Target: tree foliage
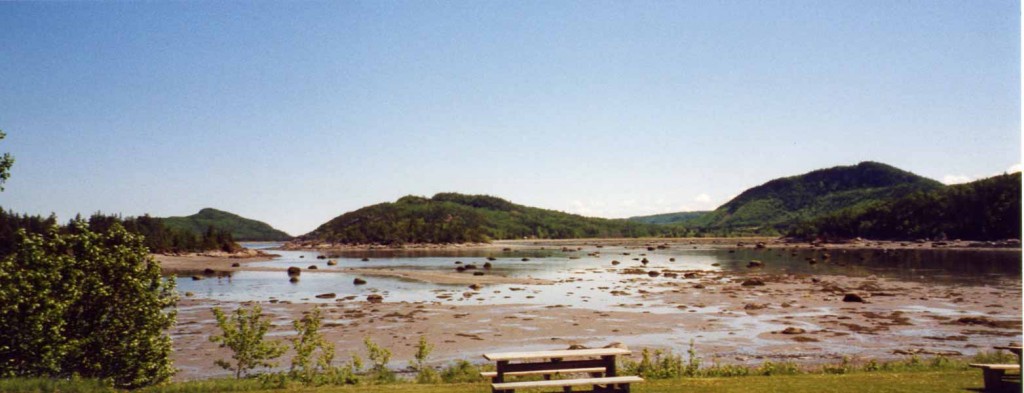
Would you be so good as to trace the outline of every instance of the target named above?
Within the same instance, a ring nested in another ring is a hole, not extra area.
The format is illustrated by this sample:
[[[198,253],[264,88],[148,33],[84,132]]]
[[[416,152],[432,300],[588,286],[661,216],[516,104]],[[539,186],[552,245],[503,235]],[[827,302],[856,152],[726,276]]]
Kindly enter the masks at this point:
[[[220,232],[230,233],[233,239],[240,241],[287,241],[293,237],[282,231],[278,230],[263,222],[245,218],[231,213],[210,208],[204,208],[195,214],[183,217],[167,217],[161,219],[165,226],[173,230],[189,231],[193,233],[202,233],[211,227]]]
[[[331,364],[335,355],[334,345],[325,339],[319,331],[322,324],[322,314],[319,307],[314,307],[311,311],[298,320],[293,321],[293,326],[297,333],[295,337],[291,339],[292,347],[295,353],[292,359],[289,373],[291,378],[306,384],[316,384],[319,376],[329,374],[332,370]]]
[[[165,332],[174,324],[177,298],[173,279],[161,278],[159,264],[150,257],[141,237],[116,224],[103,233],[91,231],[84,223],[78,222],[65,234],[53,227],[41,235],[20,230],[13,254],[0,260],[0,377],[44,376],[64,378],[74,376],[106,380],[119,387],[136,388],[166,381],[173,373],[170,357],[171,341]]]
[[[275,367],[273,360],[281,356],[286,351],[286,346],[282,343],[266,340],[265,336],[271,325],[269,320],[265,319],[260,305],[256,304],[250,310],[239,306],[230,317],[216,307],[212,310],[222,334],[209,337],[211,342],[220,343],[220,347],[225,347],[231,350],[234,363],[224,360],[216,360],[215,364],[225,369],[233,371],[236,379],[246,375],[249,371],[258,367]]]
[[[4,153],[0,158],[0,191],[4,190],[3,184],[9,179],[10,174],[10,170],[14,162],[14,158],[8,153]],[[7,135],[0,129],[0,140],[3,140]]]
[[[216,250],[231,252],[241,249],[229,233],[209,227],[204,232],[196,233],[191,231],[171,228],[165,225],[162,219],[146,215],[126,218],[116,215],[108,215],[98,212],[90,216],[87,220],[77,216],[64,226],[59,226],[58,231],[64,234],[71,233],[77,222],[83,222],[93,232],[102,233],[117,225],[132,233],[142,236],[144,244],[152,252],[156,253]],[[11,211],[0,210],[0,256],[13,252],[19,229],[31,234],[45,234],[51,227],[58,226],[57,217],[51,214],[47,219],[40,216],[20,215]]]
[[[1021,173],[1017,172],[928,192],[917,192],[901,198],[880,202],[873,205],[847,209],[800,223],[790,230],[790,235],[804,237],[848,238],[859,237],[878,239],[944,239],[995,240],[1021,237]]]

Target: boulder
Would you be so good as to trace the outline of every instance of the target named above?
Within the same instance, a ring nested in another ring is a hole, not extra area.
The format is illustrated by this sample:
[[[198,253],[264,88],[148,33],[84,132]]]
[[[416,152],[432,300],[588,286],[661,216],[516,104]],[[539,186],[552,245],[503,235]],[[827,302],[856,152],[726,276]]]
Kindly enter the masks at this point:
[[[319,294],[314,297],[318,298],[323,299],[329,299],[337,297],[335,293],[325,293],[323,294]]]
[[[642,264],[647,265],[649,262],[647,258],[643,258],[641,261]]]
[[[841,301],[846,302],[859,302],[863,303],[864,299],[859,295],[855,293],[846,293]]]
[[[615,260],[611,261],[611,264],[614,265],[619,265],[620,263],[619,261]]]
[[[747,267],[750,268],[760,268],[764,266],[763,262],[759,260],[752,260],[748,263]]]
[[[309,268],[307,269],[312,270],[316,270],[319,268],[315,265],[311,265],[307,267]]]
[[[193,281],[198,281],[203,279],[203,277],[196,275],[194,275],[191,277]]]
[[[293,266],[294,267],[289,267],[287,270],[287,274],[290,276],[299,276],[301,273],[301,269]]]
[[[363,285],[367,284],[367,281],[361,278],[356,278],[353,280],[353,284],[356,285]]]
[[[477,291],[481,290],[483,286],[480,284],[473,284],[468,287],[471,289]]]
[[[297,276],[291,276],[289,280],[292,283],[298,283],[299,281],[299,277]]]
[[[240,263],[236,262],[234,263],[232,263],[231,267],[240,267]]]
[[[382,303],[383,301],[383,296],[379,294],[371,294],[367,296],[366,300],[371,303]]]
[[[651,277],[658,277],[660,274],[660,272],[656,271],[649,271],[647,274]]]
[[[333,260],[329,260],[327,263],[328,266],[335,266],[337,265],[337,261]]]
[[[475,276],[481,276],[485,275],[485,273],[481,271],[477,271],[472,274]]]
[[[743,281],[741,285],[744,286],[764,286],[765,284],[761,279],[757,278],[750,278],[744,281]]]
[[[483,268],[488,270],[492,268],[493,266],[490,262],[486,262],[483,266]]]
[[[792,335],[797,334],[803,334],[807,332],[804,329],[800,328],[792,327],[788,327],[781,331],[782,334]]]
[[[369,260],[369,258],[365,257],[360,260],[364,262],[370,261]]]
[[[203,274],[209,276],[216,274],[216,273],[217,272],[210,268],[207,268],[203,270]]]

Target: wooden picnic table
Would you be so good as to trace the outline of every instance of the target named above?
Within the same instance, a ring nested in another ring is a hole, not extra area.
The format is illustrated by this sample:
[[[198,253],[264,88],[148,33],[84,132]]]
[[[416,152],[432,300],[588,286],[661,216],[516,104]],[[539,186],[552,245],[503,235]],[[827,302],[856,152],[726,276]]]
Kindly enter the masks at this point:
[[[484,359],[496,362],[496,371],[481,374],[492,378],[492,392],[512,392],[516,389],[527,388],[562,387],[564,391],[569,391],[574,386],[593,386],[594,392],[629,392],[629,383],[642,382],[640,377],[630,376],[618,376],[616,366],[617,356],[630,354],[629,349],[617,348],[518,352],[496,353],[483,354]],[[506,382],[506,376],[543,375],[546,381]],[[551,375],[582,373],[589,374],[590,378],[576,379],[550,380]]]
[[[983,377],[985,390],[990,391],[998,391],[1005,390],[1010,382],[1020,385],[1021,377],[1019,374],[1015,375],[1007,375],[1006,371],[1018,371],[1022,370],[1021,356],[1022,348],[1020,345],[1011,345],[1005,346],[995,346],[994,348],[998,350],[1007,350],[1016,355],[1018,360],[1018,364],[970,364],[971,367],[980,368],[983,372]]]
[[[997,346],[993,348],[1000,350],[1006,350],[1013,353],[1017,356],[1019,365],[1021,365],[1022,359],[1022,347],[1019,345],[1011,345],[1005,346]]]

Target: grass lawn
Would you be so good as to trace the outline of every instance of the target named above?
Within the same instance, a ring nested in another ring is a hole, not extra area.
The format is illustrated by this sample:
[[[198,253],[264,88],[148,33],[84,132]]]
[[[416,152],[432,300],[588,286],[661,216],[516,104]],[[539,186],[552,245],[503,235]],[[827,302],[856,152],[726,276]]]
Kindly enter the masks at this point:
[[[655,380],[633,385],[633,391],[639,393],[686,392],[690,393],[711,392],[859,392],[959,392],[974,391],[982,387],[981,373],[976,370],[928,372],[907,372],[903,373],[887,372],[858,373],[842,375],[816,374],[717,378],[690,378],[667,380]],[[349,392],[386,393],[431,393],[435,392],[458,393],[482,393],[490,391],[488,383],[474,384],[415,385],[411,384],[377,385],[367,385],[288,390],[294,392],[340,393]]]
[[[713,392],[869,392],[873,393],[892,392],[962,392],[979,391],[982,386],[981,372],[975,370],[957,370],[953,371],[885,372],[861,372],[841,375],[825,374],[812,374],[711,378],[688,378],[664,380],[652,380],[633,385],[633,391],[639,393],[685,392],[690,393]],[[257,381],[216,380],[187,383],[178,383],[141,390],[146,393],[199,393],[229,391],[241,391],[271,393],[289,392],[344,393],[352,392],[381,393],[482,393],[491,392],[487,383],[423,385],[407,384],[337,386],[272,390],[261,389]],[[0,380],[0,392],[40,392],[83,393],[106,392],[111,390],[88,384],[49,383],[39,380],[32,383],[27,380]]]

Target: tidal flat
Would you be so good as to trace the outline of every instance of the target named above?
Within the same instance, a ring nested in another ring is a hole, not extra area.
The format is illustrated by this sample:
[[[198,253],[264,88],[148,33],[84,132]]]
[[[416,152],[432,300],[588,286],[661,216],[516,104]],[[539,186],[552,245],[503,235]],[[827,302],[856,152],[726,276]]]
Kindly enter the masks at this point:
[[[691,344],[705,363],[757,364],[766,361],[791,361],[808,364],[935,355],[964,356],[1021,340],[1021,249],[971,248],[929,244],[867,243],[863,246],[790,244],[770,241],[725,239],[603,240],[499,242],[475,247],[412,249],[281,249],[281,244],[249,244],[277,257],[240,259],[180,256],[176,266],[213,270],[190,274],[188,269],[174,270],[181,295],[177,325],[172,331],[179,381],[225,375],[212,361],[231,356],[207,339],[217,331],[210,308],[230,309],[259,301],[275,325],[270,339],[285,339],[292,335],[291,322],[316,305],[325,310],[324,335],[336,345],[339,362],[364,351],[361,343],[366,336],[394,352],[393,368],[404,368],[420,335],[436,345],[431,362],[440,365],[456,359],[482,361],[481,353],[506,350],[558,349],[574,344],[595,347],[618,341],[632,348],[636,357],[643,347],[685,353]],[[287,267],[300,267],[299,282],[289,282]],[[368,302],[369,295],[380,295],[384,302]]]

